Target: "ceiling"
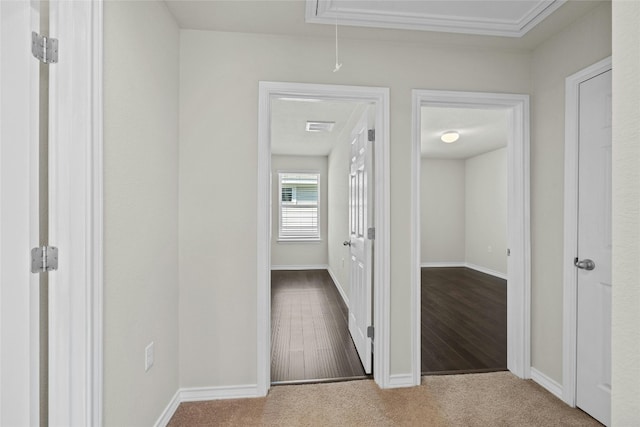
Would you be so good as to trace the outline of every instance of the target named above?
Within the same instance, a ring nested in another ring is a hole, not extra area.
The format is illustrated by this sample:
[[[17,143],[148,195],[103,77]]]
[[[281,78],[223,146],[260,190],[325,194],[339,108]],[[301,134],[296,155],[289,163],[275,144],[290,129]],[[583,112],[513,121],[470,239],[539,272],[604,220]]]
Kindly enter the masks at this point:
[[[418,1],[397,0],[393,1],[365,0],[306,0],[306,22],[322,23],[334,25],[336,20],[345,25],[429,31],[435,31],[513,37],[521,37],[561,6],[567,0],[521,0],[517,1],[493,0],[464,0],[448,1],[440,0]]]
[[[350,131],[354,127],[368,104],[359,102],[312,100],[273,99],[271,106],[271,148],[272,154],[281,155],[306,155],[325,156],[329,154],[342,133]],[[307,120],[316,121],[332,121],[336,124],[331,132],[307,132],[305,129]]]
[[[434,107],[421,107],[421,157],[444,159],[464,159],[507,146],[507,138],[508,110],[490,109],[450,108]],[[441,141],[440,137],[443,133],[452,130],[456,131],[461,135],[457,142],[448,144]]]
[[[182,29],[189,29],[283,35],[301,37],[335,37],[335,28],[331,25],[307,23],[307,0],[166,0],[167,6]],[[462,34],[438,31],[420,31],[389,28],[388,24],[381,23],[382,28],[373,28],[342,24],[340,28],[340,37],[349,39],[382,40],[413,43],[456,44],[497,48],[532,49],[576,19],[604,1],[570,0],[562,4],[553,1],[549,7],[560,7],[521,37],[502,37],[491,35]],[[466,22],[470,28],[480,22],[501,19],[529,29],[519,18],[526,10],[533,11],[539,0],[454,0],[446,1],[424,0],[359,0],[352,2],[333,0],[325,3],[329,8],[325,17],[335,23],[335,15],[331,17],[330,8],[350,4],[373,6],[374,15],[387,14],[401,4],[403,9],[394,16],[401,15],[410,7],[419,12],[423,21],[428,14],[446,15],[452,26],[454,21]],[[466,32],[463,27],[456,30]],[[445,20],[439,17],[436,22]]]
[[[169,9],[182,29],[268,34],[301,37],[335,37],[335,19],[339,21],[341,38],[412,43],[449,44],[482,47],[531,50],[601,3],[608,0],[340,0],[165,0]],[[344,130],[356,110],[365,106],[341,102],[309,102],[274,100],[272,107],[272,153],[277,154],[306,155],[328,155],[338,134]],[[465,158],[505,145],[506,119],[503,112],[482,110],[448,109],[431,109],[423,107],[422,153],[431,157],[450,158]],[[335,121],[337,126],[328,134],[304,132],[306,120]],[[453,144],[444,144],[438,139],[442,132],[451,129],[461,129],[461,139]]]

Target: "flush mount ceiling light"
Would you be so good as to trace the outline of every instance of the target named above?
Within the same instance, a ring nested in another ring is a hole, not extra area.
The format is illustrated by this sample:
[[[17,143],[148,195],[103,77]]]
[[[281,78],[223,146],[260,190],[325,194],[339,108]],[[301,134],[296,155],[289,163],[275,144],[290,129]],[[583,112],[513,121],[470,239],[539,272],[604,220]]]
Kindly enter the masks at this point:
[[[335,121],[306,121],[306,131],[311,132],[331,132],[335,125]]]
[[[457,131],[447,131],[441,135],[441,140],[446,143],[452,143],[458,140],[460,135]]]

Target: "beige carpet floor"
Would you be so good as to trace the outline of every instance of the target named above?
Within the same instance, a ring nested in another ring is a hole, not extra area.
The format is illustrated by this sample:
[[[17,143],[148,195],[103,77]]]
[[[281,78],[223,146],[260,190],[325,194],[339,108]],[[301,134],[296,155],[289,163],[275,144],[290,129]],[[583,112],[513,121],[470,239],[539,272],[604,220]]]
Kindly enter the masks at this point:
[[[170,427],[189,426],[470,426],[599,426],[600,424],[578,409],[571,408],[532,381],[521,380],[508,372],[423,377],[421,386],[411,388],[382,390],[371,380],[318,384],[283,386],[272,387],[267,397],[261,398],[182,403],[169,423]]]

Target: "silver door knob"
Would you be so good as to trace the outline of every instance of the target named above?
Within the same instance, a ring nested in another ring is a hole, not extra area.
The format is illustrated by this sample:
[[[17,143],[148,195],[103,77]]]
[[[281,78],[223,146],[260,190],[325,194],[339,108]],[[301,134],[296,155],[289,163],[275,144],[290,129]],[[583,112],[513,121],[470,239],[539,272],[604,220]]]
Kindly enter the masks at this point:
[[[343,246],[351,246],[351,242],[349,240],[345,240],[343,243]]]
[[[594,270],[595,268],[595,263],[591,260],[590,259],[578,260],[578,258],[575,258],[574,263],[575,266],[581,269],[589,270]]]

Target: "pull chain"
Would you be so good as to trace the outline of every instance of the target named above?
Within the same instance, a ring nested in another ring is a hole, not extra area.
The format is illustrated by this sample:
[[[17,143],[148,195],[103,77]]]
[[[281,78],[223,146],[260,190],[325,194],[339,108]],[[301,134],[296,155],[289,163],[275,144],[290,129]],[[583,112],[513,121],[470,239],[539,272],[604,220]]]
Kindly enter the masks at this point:
[[[334,73],[338,71],[339,71],[342,66],[342,63],[339,63],[339,59],[338,42],[338,21],[336,16],[335,25],[335,55],[336,59],[335,64],[335,68],[333,71]]]

